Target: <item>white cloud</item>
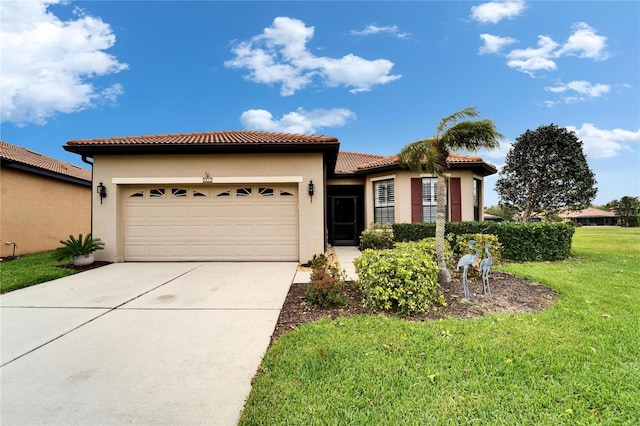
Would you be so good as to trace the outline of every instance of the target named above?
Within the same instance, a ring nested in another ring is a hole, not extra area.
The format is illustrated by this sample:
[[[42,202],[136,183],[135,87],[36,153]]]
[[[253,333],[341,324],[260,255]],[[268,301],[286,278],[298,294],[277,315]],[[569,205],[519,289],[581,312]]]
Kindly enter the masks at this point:
[[[503,48],[518,41],[514,38],[508,37],[502,37],[489,34],[481,34],[480,37],[484,44],[479,48],[479,54],[499,53]]]
[[[620,129],[611,129],[613,130],[600,129],[591,123],[583,123],[580,129],[573,126],[566,126],[567,129],[575,132],[578,138],[583,141],[585,154],[591,159],[608,158],[616,156],[621,150],[632,149],[630,144],[640,144],[640,129],[635,131]]]
[[[362,30],[352,30],[350,33],[354,35],[359,35],[364,36],[380,34],[389,34],[398,38],[404,39],[408,38],[412,34],[400,32],[398,25],[384,26],[380,27],[372,23]]]
[[[388,83],[402,77],[398,75],[389,75],[394,63],[385,59],[369,60],[350,54],[338,59],[313,55],[305,45],[313,36],[315,27],[307,27],[303,21],[286,17],[276,17],[273,22],[272,26],[265,28],[261,34],[237,44],[232,48],[235,58],[225,62],[225,66],[231,68],[247,69],[249,73],[246,78],[256,83],[273,84],[280,84],[280,95],[289,96],[312,83],[316,78],[329,87],[337,87],[342,86],[350,88],[350,92],[354,93],[371,90],[373,86]]]
[[[559,45],[548,36],[538,36],[538,48],[530,48],[513,50],[507,54],[507,65],[519,71],[529,73],[539,70],[552,70],[556,69],[556,65],[554,61],[550,59],[554,50]]]
[[[471,17],[475,20],[486,25],[488,23],[495,24],[504,19],[511,19],[520,15],[525,8],[525,2],[521,0],[508,0],[504,1],[494,1],[471,7]]]
[[[536,72],[541,70],[552,71],[557,68],[556,60],[564,56],[574,56],[587,59],[600,60],[607,59],[609,54],[606,50],[606,37],[597,35],[595,30],[583,21],[572,25],[572,33],[562,46],[547,35],[539,35],[537,47],[533,48],[517,49],[512,50],[506,54],[507,64],[510,67],[534,77]],[[481,33],[480,37],[484,44],[479,49],[479,54],[492,53],[500,54],[502,48],[517,41],[508,37],[500,37]]]
[[[292,133],[307,134],[314,134],[318,129],[330,127],[342,127],[350,120],[355,119],[355,114],[351,111],[347,109],[336,108],[332,109],[316,109],[309,111],[299,107],[296,111],[287,113],[279,119],[274,119],[273,115],[268,111],[263,109],[254,109],[243,112],[240,118],[240,122],[248,129],[264,131]]]
[[[571,93],[576,92],[582,96],[569,95],[564,98],[566,103],[572,103],[586,100],[588,98],[594,98],[610,92],[610,86],[605,84],[593,84],[587,81],[581,80],[566,83],[568,84],[559,83],[554,86],[549,87],[545,87],[545,90],[555,93],[565,93],[567,92]]]
[[[606,42],[607,38],[603,36],[597,35],[595,30],[590,26],[583,22],[573,24],[573,34],[569,37],[567,41],[559,50],[555,52],[555,56],[558,57],[565,55],[577,56],[581,58],[587,58],[597,60],[602,60],[607,59],[608,55],[606,51]]]
[[[47,8],[61,0],[40,0],[36,1],[13,1],[0,3],[1,30],[0,35],[0,44],[2,51],[2,73],[0,81],[1,99],[1,121],[23,125],[28,123],[45,124],[48,119],[58,113],[70,113],[89,108],[100,103],[112,103],[123,91],[122,86],[118,84],[102,89],[95,87],[90,81],[96,77],[119,72],[128,68],[127,64],[121,63],[113,56],[103,51],[115,45],[115,37],[109,25],[98,18],[87,15],[79,8],[74,9],[75,19],[62,21]]]

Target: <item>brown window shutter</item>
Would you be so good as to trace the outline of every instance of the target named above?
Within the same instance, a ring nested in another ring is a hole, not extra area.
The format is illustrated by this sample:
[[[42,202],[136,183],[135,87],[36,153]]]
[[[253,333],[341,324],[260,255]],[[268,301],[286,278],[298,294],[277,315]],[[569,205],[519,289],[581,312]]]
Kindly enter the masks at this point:
[[[462,214],[461,191],[461,178],[451,178],[450,181],[451,210],[451,222],[462,222]]]
[[[411,178],[411,218],[412,222],[423,222],[422,194],[422,178]]]

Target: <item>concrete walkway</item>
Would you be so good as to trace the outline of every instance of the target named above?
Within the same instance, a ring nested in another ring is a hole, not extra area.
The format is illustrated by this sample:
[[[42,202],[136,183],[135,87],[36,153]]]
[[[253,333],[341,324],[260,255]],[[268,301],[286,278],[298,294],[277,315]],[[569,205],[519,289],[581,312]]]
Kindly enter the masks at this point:
[[[0,423],[4,425],[25,424],[90,424],[183,425],[187,424],[236,425],[251,387],[251,383],[266,349],[297,267],[296,263],[119,263],[5,294],[0,297],[0,393]]]
[[[357,281],[358,279],[353,260],[361,255],[360,250],[354,246],[335,246],[333,248],[336,254],[336,257],[341,268],[346,270],[347,280],[352,281]],[[294,284],[302,284],[309,283],[310,279],[310,272],[306,271],[297,271],[293,281]]]

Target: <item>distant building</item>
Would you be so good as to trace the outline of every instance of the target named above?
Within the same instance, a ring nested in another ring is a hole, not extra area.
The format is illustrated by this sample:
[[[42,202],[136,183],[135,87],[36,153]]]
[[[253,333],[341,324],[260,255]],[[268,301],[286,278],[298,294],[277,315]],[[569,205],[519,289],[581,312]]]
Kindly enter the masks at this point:
[[[504,221],[504,218],[502,217],[490,214],[489,214],[485,212],[484,215],[484,221],[489,221],[500,222]]]
[[[619,218],[615,213],[598,209],[591,207],[578,211],[567,211],[560,214],[561,218],[566,222],[570,221],[585,226],[614,226],[620,223]]]

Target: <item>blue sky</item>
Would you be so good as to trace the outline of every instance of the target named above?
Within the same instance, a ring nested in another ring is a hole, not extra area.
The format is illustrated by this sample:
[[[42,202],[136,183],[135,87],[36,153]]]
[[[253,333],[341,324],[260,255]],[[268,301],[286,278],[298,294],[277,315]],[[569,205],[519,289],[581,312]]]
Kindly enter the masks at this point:
[[[83,166],[79,157],[61,148],[70,139],[245,129],[331,135],[339,138],[342,150],[385,155],[397,153],[406,143],[432,136],[439,119],[467,106],[477,106],[483,118],[491,118],[506,138],[500,150],[479,153],[488,161],[501,166],[511,143],[525,131],[553,123],[576,131],[598,181],[597,205],[627,195],[640,196],[640,3],[636,1],[510,1],[476,2],[457,1],[363,2],[72,1],[4,1],[0,4],[1,32],[1,140]],[[494,175],[488,179],[485,205],[498,204]]]

